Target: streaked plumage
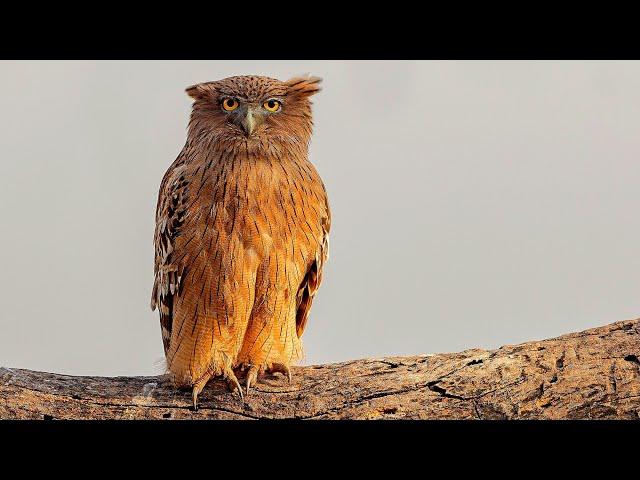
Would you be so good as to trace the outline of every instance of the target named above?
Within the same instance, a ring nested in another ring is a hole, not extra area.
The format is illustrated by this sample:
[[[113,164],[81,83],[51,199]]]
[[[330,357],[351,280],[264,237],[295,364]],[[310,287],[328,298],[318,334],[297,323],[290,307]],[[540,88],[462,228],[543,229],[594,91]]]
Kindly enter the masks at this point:
[[[212,376],[222,375],[242,394],[236,375],[240,366],[245,370],[247,391],[260,373],[267,370],[290,374],[289,366],[302,356],[301,338],[307,321],[312,301],[322,278],[322,267],[327,258],[330,213],[324,186],[316,170],[307,158],[312,126],[310,96],[319,91],[319,78],[295,78],[286,82],[264,77],[243,76],[195,85],[186,90],[194,100],[186,145],[163,177],[157,205],[155,240],[155,277],[151,308],[158,306],[168,373],[177,387],[193,387],[194,406],[199,392]],[[271,113],[272,106],[280,108]]]

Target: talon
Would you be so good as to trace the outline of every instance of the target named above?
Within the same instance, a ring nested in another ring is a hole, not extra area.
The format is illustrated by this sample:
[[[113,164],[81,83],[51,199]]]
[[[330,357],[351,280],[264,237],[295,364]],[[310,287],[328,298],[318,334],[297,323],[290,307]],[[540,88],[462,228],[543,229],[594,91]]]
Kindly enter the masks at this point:
[[[237,391],[239,395],[241,400],[244,401],[244,398],[242,388],[237,378],[232,370],[228,371],[224,375],[226,379],[231,392]]]
[[[278,372],[284,374],[287,378],[290,385],[292,381],[292,375],[290,367],[288,365],[280,363],[273,363],[270,368],[270,372],[274,373]]]
[[[248,396],[249,392],[252,383],[254,386],[257,380],[257,379],[259,368],[256,366],[252,365],[249,369],[246,376],[246,392]]]
[[[205,375],[198,381],[193,385],[192,396],[193,410],[196,411],[198,410],[197,405],[197,399],[199,394],[203,389],[209,380],[211,376],[209,375]]]
[[[198,392],[195,386],[194,387],[192,393],[193,411],[197,411],[198,410],[197,406],[197,402]]]

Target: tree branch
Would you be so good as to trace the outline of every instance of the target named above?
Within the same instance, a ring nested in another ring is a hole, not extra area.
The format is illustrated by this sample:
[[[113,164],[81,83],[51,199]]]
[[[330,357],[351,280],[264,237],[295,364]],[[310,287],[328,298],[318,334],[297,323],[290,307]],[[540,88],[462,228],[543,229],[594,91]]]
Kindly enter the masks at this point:
[[[265,375],[243,404],[237,395],[232,395],[223,381],[212,380],[199,397],[199,411],[191,411],[191,392],[174,390],[162,377],[79,377],[0,367],[0,419],[251,419],[270,418],[333,419],[378,419],[382,418],[449,419],[640,419],[640,320],[629,320],[547,340],[504,346],[496,350],[471,349],[458,353],[357,360],[335,364],[295,367],[291,386],[281,374]]]

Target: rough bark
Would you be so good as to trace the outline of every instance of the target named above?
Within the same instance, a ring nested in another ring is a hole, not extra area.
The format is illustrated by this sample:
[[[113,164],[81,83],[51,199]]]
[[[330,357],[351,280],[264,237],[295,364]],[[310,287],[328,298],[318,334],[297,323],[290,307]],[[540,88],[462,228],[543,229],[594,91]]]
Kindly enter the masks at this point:
[[[255,419],[266,418],[331,419],[640,419],[640,320],[629,320],[551,339],[504,346],[496,350],[471,349],[458,353],[358,360],[334,364],[294,368],[292,385],[280,374],[265,377],[243,402],[229,392],[224,381],[212,381],[201,394],[198,412],[192,410],[190,392],[175,390],[160,377],[80,377],[6,368],[0,368],[0,419]]]

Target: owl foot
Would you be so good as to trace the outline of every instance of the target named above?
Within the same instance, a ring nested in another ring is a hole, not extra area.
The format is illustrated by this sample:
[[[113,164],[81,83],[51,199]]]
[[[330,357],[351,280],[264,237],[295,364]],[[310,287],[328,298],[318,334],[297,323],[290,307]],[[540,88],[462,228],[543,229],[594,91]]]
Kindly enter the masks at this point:
[[[271,364],[271,365],[267,370],[268,373],[274,373],[278,372],[281,373],[287,377],[289,384],[291,383],[292,379],[292,375],[290,367],[288,365],[281,363],[275,363],[275,362]]]
[[[244,401],[243,391],[240,384],[233,371],[234,370],[229,369],[223,372],[223,378],[226,380],[231,392],[237,391],[239,395],[241,400]],[[197,404],[197,400],[199,393],[203,390],[205,386],[208,382],[212,375],[213,374],[206,374],[198,381],[193,385],[192,394],[192,402],[193,410],[196,411],[198,410]]]

